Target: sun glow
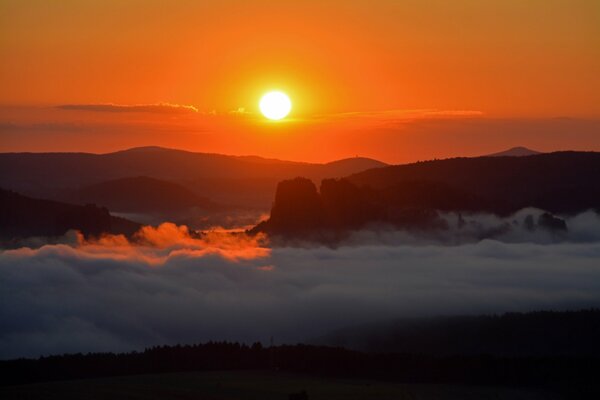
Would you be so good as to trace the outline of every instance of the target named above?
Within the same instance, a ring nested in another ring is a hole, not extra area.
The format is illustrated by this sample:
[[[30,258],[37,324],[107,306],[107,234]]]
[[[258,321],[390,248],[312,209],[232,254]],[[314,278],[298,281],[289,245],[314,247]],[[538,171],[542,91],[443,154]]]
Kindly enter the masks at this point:
[[[290,98],[284,93],[279,91],[273,91],[265,94],[261,99],[259,105],[261,111],[264,116],[269,119],[274,120],[279,120],[287,116],[291,110],[292,106]]]

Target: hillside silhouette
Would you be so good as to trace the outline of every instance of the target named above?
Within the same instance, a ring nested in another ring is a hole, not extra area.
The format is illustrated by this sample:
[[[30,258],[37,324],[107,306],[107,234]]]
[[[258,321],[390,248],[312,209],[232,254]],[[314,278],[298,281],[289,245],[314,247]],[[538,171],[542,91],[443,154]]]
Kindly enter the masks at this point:
[[[107,154],[73,153],[0,153],[0,187],[38,197],[69,201],[68,194],[84,187],[111,180],[141,176],[149,177],[182,185],[200,197],[206,197],[218,203],[250,207],[269,208],[277,181],[298,176],[305,176],[317,180],[347,175],[371,168],[385,166],[382,162],[358,157],[322,164],[285,161],[254,156],[233,156],[220,154],[200,153],[157,147],[141,147]]]
[[[313,182],[303,177],[284,181],[278,185],[269,220],[258,225],[252,232],[262,231],[287,236],[305,236],[318,231],[341,231],[359,229],[374,223],[385,223],[399,228],[421,230],[444,229],[446,225],[437,212],[490,213],[504,217],[529,206],[548,211],[539,218],[538,225],[549,230],[565,231],[565,222],[551,214],[571,214],[593,209],[600,212],[600,153],[564,152],[523,157],[483,157],[428,161],[413,164],[372,169],[340,179],[326,179],[322,181],[319,190]]]
[[[466,204],[459,208],[468,211],[487,211],[499,214],[507,214],[526,207],[537,207],[555,213],[575,213],[589,209],[600,209],[600,165],[600,152],[556,152],[523,157],[493,157],[459,158],[429,161],[374,169],[351,175],[347,179],[358,187],[382,190],[400,186],[412,182],[434,182],[450,186],[457,190],[477,196],[484,201],[484,205],[474,209]]]
[[[53,201],[27,197],[11,191],[0,189],[0,240],[6,243],[16,239],[37,236],[59,236],[65,234],[68,230],[75,229],[86,235],[99,235],[103,233],[123,234],[130,236],[140,228],[139,224],[128,220],[110,215],[107,209],[91,204],[81,206]]]
[[[324,378],[369,379],[406,383],[451,384],[468,384],[502,386],[534,386],[562,393],[569,398],[596,398],[600,389],[595,378],[600,362],[597,342],[594,338],[598,333],[600,314],[597,310],[562,312],[538,312],[500,316],[454,317],[441,324],[438,319],[423,320],[421,324],[406,330],[404,336],[397,336],[397,343],[371,343],[377,348],[371,352],[351,350],[347,348],[315,345],[283,345],[266,347],[258,342],[251,345],[227,342],[214,342],[192,345],[156,346],[140,352],[122,353],[98,353],[57,355],[37,358],[0,361],[0,386],[45,381],[188,371],[273,370],[306,374]],[[516,350],[515,354],[499,356],[507,346]],[[504,335],[511,335],[503,341],[490,340]],[[434,348],[422,350],[428,343],[432,343]],[[441,326],[450,332],[435,332]],[[532,351],[526,347],[533,343],[535,347]],[[460,332],[468,333],[461,337]]]
[[[196,207],[208,211],[223,208],[207,198],[199,196],[190,190],[178,184],[143,176],[111,180],[84,187],[71,194],[72,201],[81,204],[93,203],[106,207],[111,211],[122,212],[151,212],[166,213]]]
[[[475,355],[486,354],[500,357],[549,356],[589,356],[600,357],[600,343],[597,339],[600,335],[600,311],[593,309],[574,312],[570,311],[546,311],[522,313],[507,313],[500,315],[462,316],[405,319],[338,330],[315,340],[317,344],[342,347],[362,351],[377,352],[412,353],[434,355]]]

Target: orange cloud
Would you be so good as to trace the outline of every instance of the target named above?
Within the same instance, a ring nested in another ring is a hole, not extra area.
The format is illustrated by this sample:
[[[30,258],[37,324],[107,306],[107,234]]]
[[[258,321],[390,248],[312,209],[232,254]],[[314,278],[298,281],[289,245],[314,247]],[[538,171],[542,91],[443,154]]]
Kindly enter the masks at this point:
[[[34,253],[45,251],[44,247],[52,247],[57,248],[64,253],[76,253],[80,257],[88,259],[110,259],[118,261],[141,261],[153,266],[161,266],[174,257],[196,258],[210,256],[217,256],[232,262],[268,257],[271,253],[271,249],[267,247],[267,238],[263,234],[251,237],[243,233],[211,232],[204,234],[192,234],[186,226],[169,223],[163,223],[157,227],[147,226],[141,228],[130,241],[124,235],[104,235],[98,238],[88,239],[78,232],[70,232],[67,236],[73,235],[69,244],[46,246],[39,249],[22,248],[7,251],[13,255],[30,256]]]

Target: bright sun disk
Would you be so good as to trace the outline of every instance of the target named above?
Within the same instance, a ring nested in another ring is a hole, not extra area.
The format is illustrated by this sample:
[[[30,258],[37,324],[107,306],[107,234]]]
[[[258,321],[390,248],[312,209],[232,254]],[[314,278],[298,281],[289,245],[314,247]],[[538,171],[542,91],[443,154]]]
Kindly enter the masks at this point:
[[[264,116],[269,119],[274,120],[279,120],[283,118],[288,115],[291,110],[292,106],[290,98],[284,93],[279,91],[272,91],[265,94],[261,99],[259,105],[261,111]]]

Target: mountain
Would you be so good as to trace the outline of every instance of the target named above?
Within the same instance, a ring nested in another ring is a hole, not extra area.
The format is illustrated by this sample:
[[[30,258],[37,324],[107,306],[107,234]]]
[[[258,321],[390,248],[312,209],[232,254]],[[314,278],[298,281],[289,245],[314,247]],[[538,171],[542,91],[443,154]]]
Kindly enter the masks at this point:
[[[496,157],[507,156],[518,157],[534,155],[541,154],[541,152],[529,149],[525,147],[514,147],[507,150],[499,152],[486,155],[486,156],[491,157]]]
[[[316,164],[286,161],[250,156],[235,156],[194,152],[156,147],[144,147],[104,154],[76,153],[0,153],[0,186],[29,195],[60,200],[69,200],[67,194],[82,188],[106,181],[138,176],[145,176],[180,184],[200,196],[205,196],[218,203],[231,204],[247,207],[268,208],[278,181],[299,176],[305,176],[318,181],[324,178],[343,176],[359,172],[365,169],[386,166],[378,161],[358,157],[325,164]]]
[[[600,152],[566,152],[544,153],[526,157],[493,157],[459,158],[421,162],[375,169],[351,175],[347,179],[358,187],[368,187],[374,189],[384,189],[414,182],[434,182],[447,185],[457,190],[477,196],[484,203],[472,211],[487,211],[499,214],[507,214],[525,207],[536,207],[556,213],[575,213],[588,209],[600,209],[600,164]],[[468,210],[464,205],[456,208]]]
[[[111,216],[107,209],[91,205],[80,206],[53,201],[27,197],[11,191],[0,189],[0,241],[10,241],[35,236],[61,236],[71,229],[79,230],[85,235],[99,235],[103,233],[123,234],[130,236],[140,228],[139,224],[119,217]]]
[[[357,172],[363,171],[374,168],[378,168],[387,166],[387,164],[373,159],[361,157],[354,157],[330,162],[323,165],[323,178],[331,178],[342,177]],[[352,171],[354,172],[347,172]]]
[[[446,224],[437,211],[477,213],[489,213],[505,216],[529,206],[550,211],[539,218],[538,226],[555,231],[566,231],[565,222],[550,213],[569,214],[593,209],[600,210],[600,153],[588,152],[559,152],[523,157],[489,157],[448,159],[371,169],[345,178],[323,180],[319,190],[311,180],[303,178],[279,182],[269,219],[256,226],[251,232],[261,231],[276,235],[305,237],[324,232],[341,232],[358,229],[374,223],[382,223],[400,228],[421,230],[444,229]]]
[[[204,197],[200,197],[190,190],[180,185],[173,183],[149,177],[140,176],[116,179],[103,182],[81,188],[70,194],[73,201],[80,204],[92,203],[107,207],[110,211],[119,212],[164,213],[183,210],[195,207],[206,210],[215,210],[219,208],[217,204]]]

